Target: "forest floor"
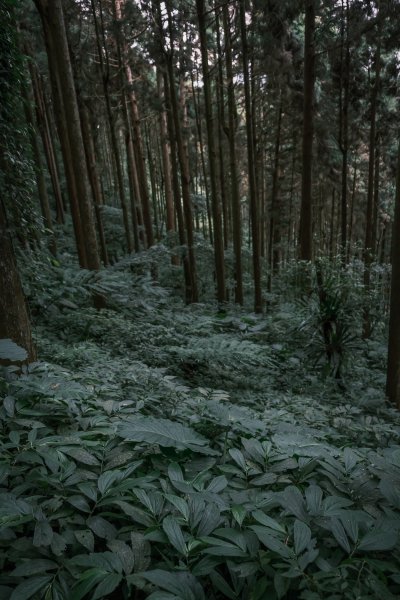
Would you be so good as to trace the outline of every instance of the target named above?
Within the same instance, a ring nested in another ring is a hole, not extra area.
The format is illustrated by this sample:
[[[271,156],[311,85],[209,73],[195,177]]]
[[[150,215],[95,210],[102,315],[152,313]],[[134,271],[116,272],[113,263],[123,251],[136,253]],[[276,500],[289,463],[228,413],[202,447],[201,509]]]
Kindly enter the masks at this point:
[[[1,539],[3,598],[8,598],[15,587],[21,591],[32,581],[51,598],[129,598],[133,588],[156,600],[178,598],[203,599],[205,591],[212,598],[307,598],[399,598],[400,462],[400,415],[385,402],[385,347],[382,332],[367,343],[350,342],[340,382],[327,369],[318,325],[309,306],[291,301],[271,301],[267,314],[260,316],[230,305],[220,312],[213,301],[186,307],[171,288],[156,284],[140,263],[123,261],[98,276],[57,266],[38,267],[26,285],[35,321],[35,334],[40,360],[21,377],[11,377],[5,385],[6,398],[2,411],[4,459],[2,465],[3,486],[0,509],[7,530]],[[92,293],[103,293],[108,305],[98,312],[91,305]],[[34,576],[28,564],[37,560]]]

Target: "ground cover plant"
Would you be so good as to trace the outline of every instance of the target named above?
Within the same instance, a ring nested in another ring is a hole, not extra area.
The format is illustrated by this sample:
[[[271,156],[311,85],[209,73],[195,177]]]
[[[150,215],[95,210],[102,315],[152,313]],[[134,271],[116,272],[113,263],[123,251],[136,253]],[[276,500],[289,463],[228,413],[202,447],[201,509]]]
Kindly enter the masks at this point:
[[[34,598],[54,599],[147,598],[159,600],[216,598],[337,599],[397,598],[399,594],[400,420],[398,413],[386,405],[383,393],[384,363],[380,327],[369,344],[362,344],[359,335],[340,351],[352,356],[342,364],[340,386],[329,356],[320,351],[325,342],[317,285],[313,302],[305,304],[277,295],[269,313],[262,317],[228,305],[222,313],[212,301],[185,308],[173,289],[159,286],[151,278],[150,256],[120,262],[96,275],[49,263],[25,273],[26,288],[36,320],[35,337],[41,360],[18,372],[9,366],[1,379],[0,598],[15,600]],[[349,301],[356,308],[357,298],[337,298],[332,275],[328,292],[335,297],[338,322]],[[106,297],[106,308],[98,311],[91,307],[93,289]],[[168,261],[158,259],[161,280],[168,281]],[[41,285],[45,277],[59,285]]]

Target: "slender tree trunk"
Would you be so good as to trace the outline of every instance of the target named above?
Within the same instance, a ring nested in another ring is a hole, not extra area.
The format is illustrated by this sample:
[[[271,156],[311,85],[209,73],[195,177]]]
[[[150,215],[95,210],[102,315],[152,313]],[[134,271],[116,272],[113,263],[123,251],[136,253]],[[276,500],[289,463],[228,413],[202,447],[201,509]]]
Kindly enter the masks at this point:
[[[104,204],[102,194],[97,168],[95,149],[91,128],[90,118],[87,107],[82,103],[80,106],[80,111],[83,137],[84,141],[87,164],[92,191],[99,239],[102,259],[104,265],[107,266],[109,262],[102,218],[100,207]]]
[[[227,191],[225,166],[224,135],[223,131],[225,126],[225,109],[224,88],[223,57],[221,39],[220,16],[219,14],[220,8],[215,5],[215,24],[217,40],[217,50],[218,72],[216,79],[216,89],[218,117],[217,130],[218,128],[218,153],[219,175],[218,179],[219,183],[223,221],[223,229],[224,251],[228,250],[229,238],[229,211],[227,199]]]
[[[347,262],[349,262],[351,255],[351,249],[353,237],[353,233],[354,211],[355,206],[356,188],[357,165],[355,162],[353,169],[353,177],[350,209],[349,223],[348,240],[347,258]]]
[[[349,143],[348,134],[348,118],[349,102],[350,80],[350,55],[349,32],[349,0],[346,0],[346,32],[345,55],[342,78],[343,82],[343,100],[341,114],[341,140],[342,162],[341,200],[341,256],[342,262],[345,262],[347,255],[347,189],[348,167],[348,147]],[[342,51],[344,42],[344,32],[342,35]],[[344,15],[342,14],[342,27],[344,27]],[[342,13],[344,12],[343,0],[342,1]],[[339,96],[342,98],[342,89]],[[343,60],[343,51],[342,53],[342,62]]]
[[[388,358],[386,389],[386,393],[391,402],[400,410],[400,255],[398,250],[400,247],[400,144],[399,142],[398,153],[397,178],[395,208],[392,239],[392,265],[391,286],[389,327]]]
[[[110,138],[116,172],[117,187],[122,211],[125,234],[128,252],[132,252],[133,248],[128,207],[126,199],[122,165],[119,146],[117,138],[115,122],[109,91],[109,82],[110,76],[109,57],[106,45],[103,18],[103,12],[101,0],[99,0],[100,18],[100,22],[101,28],[99,28],[95,5],[95,0],[91,0],[92,13],[95,27],[97,48],[100,65],[106,109],[108,118],[110,134]],[[103,55],[106,57],[104,62]]]
[[[35,65],[31,60],[28,61],[35,103],[36,120],[40,133],[44,149],[47,165],[51,180],[56,206],[56,218],[58,223],[64,223],[64,210],[61,189],[53,144],[46,112],[46,108],[42,86],[41,82],[38,76]],[[24,51],[28,54],[27,50]]]
[[[214,239],[214,251],[215,267],[217,286],[217,299],[219,303],[223,303],[226,298],[223,235],[222,230],[220,197],[218,191],[217,160],[217,155],[215,141],[215,129],[214,125],[215,119],[212,107],[210,77],[208,63],[208,53],[207,49],[205,12],[204,0],[196,0],[197,13],[199,28],[202,63],[203,81],[203,85],[205,105],[205,116],[206,120],[209,162],[211,197],[211,201],[213,217]]]
[[[193,101],[195,111],[196,125],[200,150],[200,155],[205,194],[206,199],[207,221],[208,227],[207,227],[209,236],[210,244],[213,245],[213,231],[211,214],[210,201],[210,197],[205,161],[203,139],[202,129],[201,122],[201,117],[199,109],[199,105],[194,85],[193,75],[191,71],[191,77]]]
[[[260,231],[258,213],[255,168],[254,143],[253,134],[252,104],[251,100],[249,72],[247,35],[246,30],[245,0],[239,0],[241,37],[244,83],[247,143],[248,172],[249,182],[250,208],[253,255],[254,298],[254,309],[256,313],[261,313],[263,309],[261,283],[260,239]]]
[[[230,181],[231,187],[232,219],[234,257],[235,302],[243,305],[242,261],[242,234],[240,198],[239,190],[236,149],[236,124],[235,120],[236,108],[234,89],[232,58],[232,46],[230,26],[229,11],[228,6],[225,4],[223,8],[223,17],[225,41],[225,53],[227,80],[228,110],[228,127],[227,131],[229,146]]]
[[[198,302],[198,294],[197,271],[194,247],[193,222],[192,207],[190,193],[190,173],[187,155],[185,150],[176,89],[172,50],[174,41],[170,0],[166,0],[168,16],[168,21],[171,50],[167,58],[167,64],[172,114],[174,122],[174,127],[177,150],[180,168],[184,219],[186,228],[188,260],[191,280],[190,298],[190,302]]]
[[[280,177],[280,157],[281,135],[282,113],[283,112],[282,99],[280,99],[279,103],[277,125],[273,174],[272,185],[271,212],[269,239],[269,265],[272,266],[272,273],[275,274],[278,272],[279,264],[281,257],[281,251],[280,247],[281,239],[281,228],[280,219],[282,207],[281,208],[279,179]]]
[[[45,0],[35,0],[44,23],[45,36],[50,30],[53,41],[52,45],[55,52],[55,57],[64,104],[65,114],[68,130],[68,136],[73,152],[70,152],[76,187],[79,200],[79,210],[82,228],[85,232],[84,241],[85,251],[88,269],[98,270],[100,266],[93,212],[90,185],[88,176],[77,101],[64,20],[63,10],[61,0],[53,0],[49,2]]]
[[[29,131],[30,141],[34,160],[36,180],[42,216],[46,229],[52,234],[47,244],[51,252],[55,257],[57,253],[57,247],[53,229],[51,212],[50,207],[43,167],[42,157],[40,148],[39,139],[34,123],[30,100],[26,87],[23,83],[21,89],[24,102],[24,108]]]
[[[300,222],[299,247],[299,256],[301,260],[308,261],[312,261],[312,155],[314,128],[314,93],[315,71],[315,43],[314,39],[315,31],[315,0],[305,0],[305,36],[304,59],[304,98],[303,117],[302,188]]]
[[[127,59],[126,54],[127,49],[125,41],[122,42],[120,51],[121,67],[121,76],[124,71],[128,89],[127,95],[133,133],[133,143],[137,167],[137,172],[141,195],[141,199],[143,218],[146,232],[147,246],[149,247],[154,244],[154,239],[150,198],[148,188],[146,169],[140,122],[139,108],[133,86],[133,77],[131,67]],[[121,22],[122,16],[122,9],[124,5],[124,0],[113,0],[113,6],[115,18],[117,22]]]
[[[171,172],[170,150],[169,145],[167,127],[167,117],[164,105],[163,108],[160,112],[159,125],[160,123],[161,144],[162,154],[163,176],[165,196],[166,216],[166,228],[167,232],[173,232],[175,229],[175,223],[174,206],[172,185]],[[161,101],[162,99],[162,73],[158,67],[157,72],[158,95]]]
[[[36,3],[42,19],[46,48],[48,60],[54,112],[61,148],[68,192],[79,263],[82,268],[87,268],[88,264],[86,254],[85,242],[83,234],[78,196],[72,160],[70,139],[65,108],[57,62],[54,39],[52,31],[45,16],[43,6]]]
[[[187,247],[187,238],[181,200],[181,191],[179,183],[178,165],[175,132],[171,106],[171,95],[168,76],[166,72],[164,75],[164,90],[169,138],[171,150],[171,167],[172,183],[175,206],[175,212],[177,220],[179,241],[181,248]],[[192,303],[192,275],[188,251],[182,259],[185,285],[185,299],[187,304]]]
[[[371,281],[371,267],[373,259],[374,239],[373,231],[374,221],[373,216],[374,210],[373,206],[374,202],[374,174],[376,146],[376,128],[377,106],[380,83],[381,59],[381,24],[378,35],[378,43],[375,58],[375,82],[372,90],[371,105],[369,152],[368,181],[367,194],[367,209],[365,239],[364,252],[364,288],[366,297],[363,315],[363,339],[368,339],[372,331],[372,326],[369,308],[368,294],[370,289]]]

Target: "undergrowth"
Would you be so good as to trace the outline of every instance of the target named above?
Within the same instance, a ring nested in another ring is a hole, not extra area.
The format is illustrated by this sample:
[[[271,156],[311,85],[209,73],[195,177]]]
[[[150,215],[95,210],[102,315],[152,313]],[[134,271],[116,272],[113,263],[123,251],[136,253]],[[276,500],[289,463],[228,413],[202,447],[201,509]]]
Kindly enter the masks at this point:
[[[326,351],[323,324],[328,307],[341,328],[356,318],[359,301],[354,272],[347,273],[348,287],[328,275],[323,307],[317,290],[307,303],[284,291],[294,284],[288,269],[282,276],[269,311],[262,317],[228,305],[222,313],[211,300],[188,308],[180,302],[165,247],[121,261],[97,274],[78,270],[66,256],[63,265],[41,259],[24,273],[26,292],[30,300],[40,361],[19,373],[9,368],[1,379],[0,540],[0,599],[23,600],[27,599],[70,600],[112,598],[164,600],[241,599],[323,600],[397,598],[400,594],[400,420],[397,413],[386,405],[384,397],[384,345],[379,322],[372,341],[362,345],[356,321],[349,341],[342,339],[340,381]],[[97,312],[92,306],[92,293],[103,294],[107,308]],[[160,285],[151,278],[156,263]]]

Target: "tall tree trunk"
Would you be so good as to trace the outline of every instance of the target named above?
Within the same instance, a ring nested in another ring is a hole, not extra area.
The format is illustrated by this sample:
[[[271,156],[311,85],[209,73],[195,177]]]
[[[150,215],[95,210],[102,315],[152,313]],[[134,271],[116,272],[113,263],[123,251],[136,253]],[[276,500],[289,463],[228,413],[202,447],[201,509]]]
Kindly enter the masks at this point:
[[[159,120],[161,139],[162,160],[163,168],[163,176],[165,197],[166,217],[166,228],[167,232],[173,232],[175,229],[175,218],[171,173],[170,151],[168,138],[167,125],[167,117],[164,104],[160,114]],[[157,70],[157,77],[158,95],[161,101],[163,100],[162,85],[162,81],[163,77],[159,67]],[[164,99],[165,97],[165,90],[164,92]]]
[[[346,262],[347,252],[347,190],[348,168],[348,148],[349,144],[348,133],[348,120],[349,102],[350,80],[350,55],[349,32],[349,0],[346,0],[346,19],[344,16],[344,6],[342,1],[342,65],[343,97],[342,103],[342,90],[340,90],[341,107],[340,122],[340,143],[342,154],[342,169],[341,192],[341,256],[342,262]],[[346,40],[344,49],[344,33],[343,31],[345,19],[346,21]],[[343,48],[345,52],[344,65],[343,64]]]
[[[371,283],[371,267],[373,259],[374,239],[374,220],[373,216],[374,212],[374,190],[376,150],[376,128],[377,106],[380,84],[381,58],[381,25],[379,25],[378,42],[375,58],[375,79],[371,97],[371,110],[370,125],[369,148],[368,182],[367,193],[367,209],[364,254],[364,278],[365,302],[363,314],[363,339],[367,339],[370,337],[372,330],[371,316],[370,316],[368,295]]]
[[[222,229],[220,196],[218,192],[217,161],[217,155],[215,141],[215,130],[214,125],[215,119],[212,107],[210,77],[208,63],[208,57],[206,33],[205,9],[204,0],[196,0],[197,13],[199,28],[200,42],[202,61],[203,83],[205,106],[205,113],[207,132],[209,163],[211,195],[211,201],[213,217],[214,239],[214,255],[217,286],[217,299],[219,303],[223,303],[226,298],[225,281],[224,250]]]
[[[66,121],[68,125],[68,135],[70,146],[73,150],[71,154],[72,167],[74,172],[76,189],[79,200],[79,210],[82,228],[85,232],[84,242],[87,265],[89,269],[97,270],[100,266],[89,180],[88,176],[77,101],[68,45],[61,0],[35,0],[42,19],[45,23],[45,36],[50,30],[53,43],[52,44],[60,82],[60,89],[63,97]]]
[[[229,9],[226,3],[223,8],[223,18],[225,41],[225,53],[227,80],[228,112],[228,127],[227,131],[229,146],[230,181],[231,187],[232,217],[234,260],[235,302],[243,305],[242,261],[242,248],[241,213],[236,150],[236,124],[235,120],[236,108],[234,89],[232,57],[232,44],[230,26]]]
[[[31,362],[36,359],[36,351],[32,339],[30,321],[23,291],[19,276],[11,238],[8,229],[8,225],[3,201],[0,197],[0,313],[0,339],[10,339],[17,344],[26,350],[28,355],[28,361]]]
[[[152,215],[149,196],[144,154],[140,122],[139,108],[133,86],[133,77],[131,67],[126,56],[126,43],[123,41],[120,55],[122,64],[123,72],[121,69],[121,76],[124,71],[128,89],[128,104],[131,115],[131,122],[133,133],[133,144],[136,158],[138,179],[140,188],[143,218],[146,232],[147,243],[148,247],[152,246],[154,242],[152,219]],[[124,0],[113,0],[113,7],[116,21],[120,22],[122,18],[122,9],[124,4]]]
[[[100,29],[96,13],[95,0],[91,0],[92,13],[95,27],[97,48],[100,65],[106,109],[108,118],[110,134],[110,138],[115,164],[118,194],[122,211],[125,234],[128,252],[132,252],[133,248],[128,207],[125,191],[122,165],[119,146],[117,136],[114,115],[111,104],[111,100],[109,90],[110,70],[109,63],[109,57],[106,45],[103,18],[103,10],[101,0],[99,0],[100,22]],[[103,58],[104,51],[105,62]]]
[[[191,72],[192,93],[195,112],[196,126],[200,151],[200,156],[202,172],[206,201],[208,232],[210,243],[213,246],[213,232],[210,202],[210,196],[206,168],[204,150],[202,129],[198,98],[195,89],[194,84],[193,73]],[[197,86],[199,89],[199,83],[197,79]]]
[[[29,95],[25,85],[23,83],[21,89],[24,102],[24,108],[29,131],[30,141],[34,160],[36,180],[39,198],[43,220],[46,228],[51,235],[48,245],[51,253],[56,257],[57,251],[57,247],[53,229],[51,212],[50,207],[43,167],[42,157],[40,149],[39,139],[34,122]]]
[[[241,39],[245,100],[247,143],[248,173],[249,183],[250,209],[253,258],[254,296],[254,309],[256,313],[261,313],[263,309],[262,299],[261,280],[260,241],[260,231],[258,213],[255,168],[254,143],[253,130],[252,106],[250,88],[247,33],[246,28],[245,0],[239,0]]]
[[[87,268],[88,264],[86,254],[85,240],[83,234],[77,188],[75,178],[75,174],[73,166],[67,118],[61,86],[60,76],[56,59],[56,54],[54,36],[42,9],[42,5],[36,4],[42,19],[46,49],[48,61],[55,119],[60,143],[67,186],[72,219],[75,237],[79,263],[82,268]]]
[[[299,240],[299,259],[306,261],[312,261],[312,255],[312,156],[314,125],[314,93],[315,71],[315,4],[316,0],[305,0],[305,35],[304,58],[304,97],[303,116],[302,171],[302,187]]]
[[[102,194],[99,177],[97,169],[97,164],[91,124],[88,109],[83,103],[80,106],[80,111],[83,137],[84,141],[87,164],[92,191],[99,238],[101,254],[103,263],[106,267],[109,263],[106,242],[100,207],[104,204]]]
[[[187,256],[191,279],[190,302],[198,302],[198,294],[197,271],[194,247],[193,220],[192,207],[190,193],[190,174],[189,165],[184,143],[176,88],[173,58],[173,46],[174,42],[172,18],[170,0],[166,0],[166,4],[168,16],[168,23],[171,48],[169,55],[167,57],[167,65],[171,105],[177,150],[180,168],[184,219],[185,221],[187,241]]]
[[[218,128],[218,146],[219,182],[221,202],[223,222],[223,229],[224,251],[228,249],[230,235],[229,220],[229,207],[227,199],[227,191],[225,165],[224,138],[225,116],[224,80],[223,63],[223,56],[221,38],[220,16],[219,13],[220,9],[216,4],[215,9],[215,24],[217,40],[217,50],[218,74],[216,78],[216,89],[218,117],[217,130]]]
[[[164,73],[164,90],[168,129],[171,151],[171,164],[172,184],[174,197],[175,211],[177,219],[179,240],[181,248],[187,247],[187,238],[181,200],[181,192],[179,183],[178,166],[175,132],[174,127],[174,121],[171,108],[171,97],[168,74]],[[185,254],[182,261],[184,274],[185,288],[185,299],[187,304],[192,303],[192,276],[188,253]]]
[[[392,238],[392,265],[391,286],[389,327],[388,358],[386,389],[386,393],[392,403],[400,410],[400,256],[399,252],[400,244],[400,144],[399,142],[398,153],[397,176],[395,211]]]
[[[37,72],[36,67],[30,59],[28,63],[35,103],[36,120],[41,137],[46,159],[47,165],[51,180],[56,206],[56,219],[58,223],[64,223],[64,212],[63,201],[54,148],[48,120],[42,84]],[[28,54],[27,50],[24,51]]]
[[[281,239],[281,227],[280,218],[282,209],[280,199],[280,157],[281,135],[282,113],[283,111],[282,98],[279,102],[275,147],[274,166],[273,170],[271,208],[271,213],[269,239],[269,264],[272,269],[273,274],[277,273],[281,256],[281,251],[280,247]]]

